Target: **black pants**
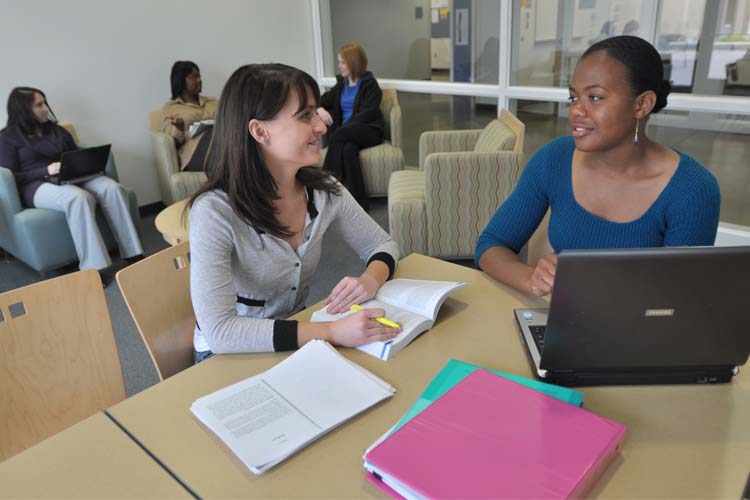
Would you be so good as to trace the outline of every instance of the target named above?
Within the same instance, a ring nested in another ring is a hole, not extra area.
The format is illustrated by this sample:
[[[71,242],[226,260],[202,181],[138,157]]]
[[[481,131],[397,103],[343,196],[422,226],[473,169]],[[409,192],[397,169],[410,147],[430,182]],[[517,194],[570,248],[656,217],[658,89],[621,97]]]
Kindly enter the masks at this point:
[[[213,126],[204,131],[201,135],[198,143],[191,158],[182,170],[183,171],[196,171],[200,172],[204,171],[205,162],[207,155],[209,144],[210,144],[213,132]]]
[[[366,209],[368,208],[367,197],[359,157],[360,150],[380,144],[383,139],[383,132],[371,126],[361,124],[348,124],[335,129],[328,137],[328,149],[323,166],[323,169],[333,174],[351,193],[356,200]]]

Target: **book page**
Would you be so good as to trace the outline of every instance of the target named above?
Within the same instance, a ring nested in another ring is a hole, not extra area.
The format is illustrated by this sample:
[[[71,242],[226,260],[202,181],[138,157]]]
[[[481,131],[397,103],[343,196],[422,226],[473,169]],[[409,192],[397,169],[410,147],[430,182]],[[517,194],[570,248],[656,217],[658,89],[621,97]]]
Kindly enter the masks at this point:
[[[429,323],[429,319],[416,314],[400,307],[373,299],[362,304],[363,308],[385,309],[387,318],[402,325],[402,331],[392,340],[386,342],[378,341],[357,348],[376,357],[383,359],[385,345],[389,343],[399,344],[405,341],[407,342],[415,336],[417,330]],[[351,311],[337,314],[327,313],[324,308],[314,312],[311,318],[312,322],[335,321],[355,313]]]
[[[385,283],[378,291],[376,298],[383,302],[396,305],[413,313],[435,320],[440,306],[451,292],[466,285],[464,282],[453,282],[422,280],[416,280],[399,278]]]

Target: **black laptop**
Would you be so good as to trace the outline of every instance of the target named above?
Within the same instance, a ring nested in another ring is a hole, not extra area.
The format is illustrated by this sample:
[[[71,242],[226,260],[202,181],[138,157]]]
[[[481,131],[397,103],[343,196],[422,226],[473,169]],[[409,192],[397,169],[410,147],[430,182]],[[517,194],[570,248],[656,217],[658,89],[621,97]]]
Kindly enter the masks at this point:
[[[554,286],[549,309],[516,309],[515,314],[535,375],[546,382],[569,386],[643,384],[728,383],[747,360],[750,350],[750,246],[739,247],[679,247],[647,249],[564,251],[559,254]]]
[[[82,183],[104,174],[110,154],[111,144],[99,146],[79,149],[62,153],[60,170],[59,174],[46,178],[46,181],[59,185],[70,184],[77,184]]]

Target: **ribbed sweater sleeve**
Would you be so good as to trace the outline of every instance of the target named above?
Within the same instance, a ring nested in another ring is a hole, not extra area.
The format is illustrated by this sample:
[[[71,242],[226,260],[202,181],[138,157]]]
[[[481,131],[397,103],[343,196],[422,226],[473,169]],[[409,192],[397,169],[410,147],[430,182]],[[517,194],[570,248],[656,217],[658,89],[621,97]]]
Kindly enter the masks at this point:
[[[667,223],[666,231],[664,237],[664,246],[708,246],[713,245],[715,240],[719,221],[721,198],[719,186],[715,177],[694,159],[687,156],[684,160],[685,175],[681,175],[679,184],[665,210]]]

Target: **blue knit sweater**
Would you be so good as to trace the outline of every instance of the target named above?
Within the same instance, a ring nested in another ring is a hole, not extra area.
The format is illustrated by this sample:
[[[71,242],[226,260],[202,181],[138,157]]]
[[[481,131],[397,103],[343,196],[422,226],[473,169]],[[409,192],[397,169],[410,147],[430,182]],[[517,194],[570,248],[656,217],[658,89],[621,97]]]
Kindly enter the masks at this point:
[[[578,204],[572,190],[572,160],[575,149],[574,138],[566,136],[554,140],[539,149],[528,162],[514,191],[497,211],[479,238],[475,253],[476,262],[489,247],[502,246],[518,253],[535,231],[550,206],[551,212],[548,233],[549,240],[555,252],[567,249],[629,248],[713,245],[718,227],[720,207],[720,191],[715,177],[696,160],[681,152],[678,168],[658,198],[640,218],[626,223],[611,222],[592,214]]]

